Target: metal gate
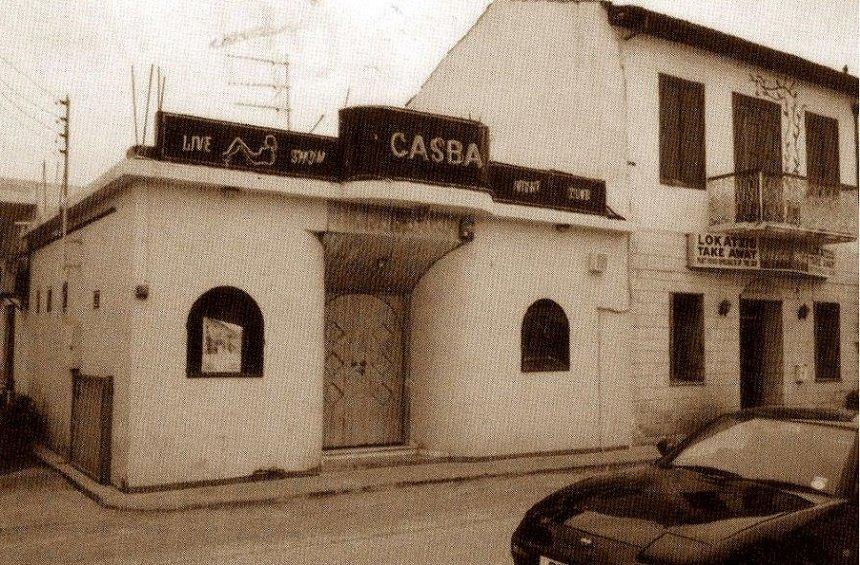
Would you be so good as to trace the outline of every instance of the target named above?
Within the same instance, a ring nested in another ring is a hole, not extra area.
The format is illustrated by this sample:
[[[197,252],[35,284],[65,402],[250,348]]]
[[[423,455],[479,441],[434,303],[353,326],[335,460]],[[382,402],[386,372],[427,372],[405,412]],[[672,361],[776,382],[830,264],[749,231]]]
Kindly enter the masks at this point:
[[[112,377],[85,375],[74,369],[72,373],[73,385],[70,448],[70,461],[74,466],[100,483],[108,484],[110,480],[112,400],[113,393]]]

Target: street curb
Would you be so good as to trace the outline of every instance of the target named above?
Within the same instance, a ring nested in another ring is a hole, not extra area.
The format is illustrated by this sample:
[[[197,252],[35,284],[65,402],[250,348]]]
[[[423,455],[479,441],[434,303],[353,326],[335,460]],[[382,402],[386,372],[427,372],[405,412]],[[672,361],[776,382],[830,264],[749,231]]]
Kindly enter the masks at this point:
[[[510,477],[598,468],[607,469],[631,466],[654,460],[658,455],[653,445],[575,453],[462,461],[446,459],[433,459],[421,463],[362,466],[356,468],[326,471],[308,475],[183,488],[130,493],[121,491],[115,487],[98,483],[74,467],[58,454],[43,446],[34,446],[34,454],[47,465],[61,474],[78,489],[102,506],[113,509],[147,511],[162,511],[222,507],[280,501],[300,497],[323,497],[354,492],[364,492],[383,489],[501,477]]]

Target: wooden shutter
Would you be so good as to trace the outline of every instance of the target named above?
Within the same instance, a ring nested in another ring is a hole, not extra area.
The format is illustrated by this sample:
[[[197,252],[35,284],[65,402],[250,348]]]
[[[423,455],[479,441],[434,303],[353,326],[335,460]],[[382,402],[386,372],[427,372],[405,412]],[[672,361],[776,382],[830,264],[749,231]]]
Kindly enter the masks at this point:
[[[839,140],[838,123],[835,119],[807,112],[805,121],[806,133],[807,168],[807,178],[815,184],[838,188],[840,179],[839,168]]]
[[[838,303],[814,303],[814,329],[815,351],[815,380],[840,380],[841,374],[840,343],[841,339],[840,322],[840,308]]]
[[[673,184],[680,179],[680,157],[679,153],[680,143],[680,95],[676,78],[661,74],[659,80],[660,128],[659,132],[660,154],[660,172],[661,182],[665,184]]]
[[[681,156],[680,175],[682,180],[686,186],[705,188],[705,144],[704,135],[705,129],[704,106],[704,86],[700,83],[682,81],[681,98],[681,114],[679,119],[681,131],[679,152]]]
[[[776,103],[739,94],[733,92],[734,151],[736,172],[756,170],[773,173],[782,173],[781,107]]]
[[[660,175],[662,184],[679,185],[697,188],[705,188],[705,147],[704,88],[703,84],[689,81],[667,75],[659,74],[660,112]]]

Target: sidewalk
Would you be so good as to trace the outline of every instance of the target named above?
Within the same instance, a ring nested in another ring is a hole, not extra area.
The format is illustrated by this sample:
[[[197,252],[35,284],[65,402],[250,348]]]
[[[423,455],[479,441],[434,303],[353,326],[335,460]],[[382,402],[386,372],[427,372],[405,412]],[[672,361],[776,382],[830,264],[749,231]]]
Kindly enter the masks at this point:
[[[318,474],[283,478],[258,480],[157,491],[126,493],[112,486],[101,485],[79,471],[54,452],[40,446],[35,449],[36,456],[59,472],[96,502],[108,508],[135,510],[176,510],[283,500],[303,496],[321,496],[410,485],[461,481],[480,478],[521,476],[531,474],[580,469],[599,470],[647,462],[658,457],[654,446],[635,446],[631,448],[561,454],[498,458],[468,461],[432,458],[398,459],[386,460],[383,453],[378,457],[328,460]]]

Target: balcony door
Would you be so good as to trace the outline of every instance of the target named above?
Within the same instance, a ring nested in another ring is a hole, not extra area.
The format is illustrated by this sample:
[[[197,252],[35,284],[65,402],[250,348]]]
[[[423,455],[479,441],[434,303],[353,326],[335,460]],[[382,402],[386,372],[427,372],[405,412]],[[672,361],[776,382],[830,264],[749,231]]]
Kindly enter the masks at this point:
[[[762,171],[766,173],[782,173],[781,107],[776,103],[735,93],[733,95],[734,152],[736,179],[737,222],[767,221],[772,212],[778,214],[782,209],[782,195],[781,178],[771,177],[761,186],[763,202],[759,203],[759,175],[753,171]]]

